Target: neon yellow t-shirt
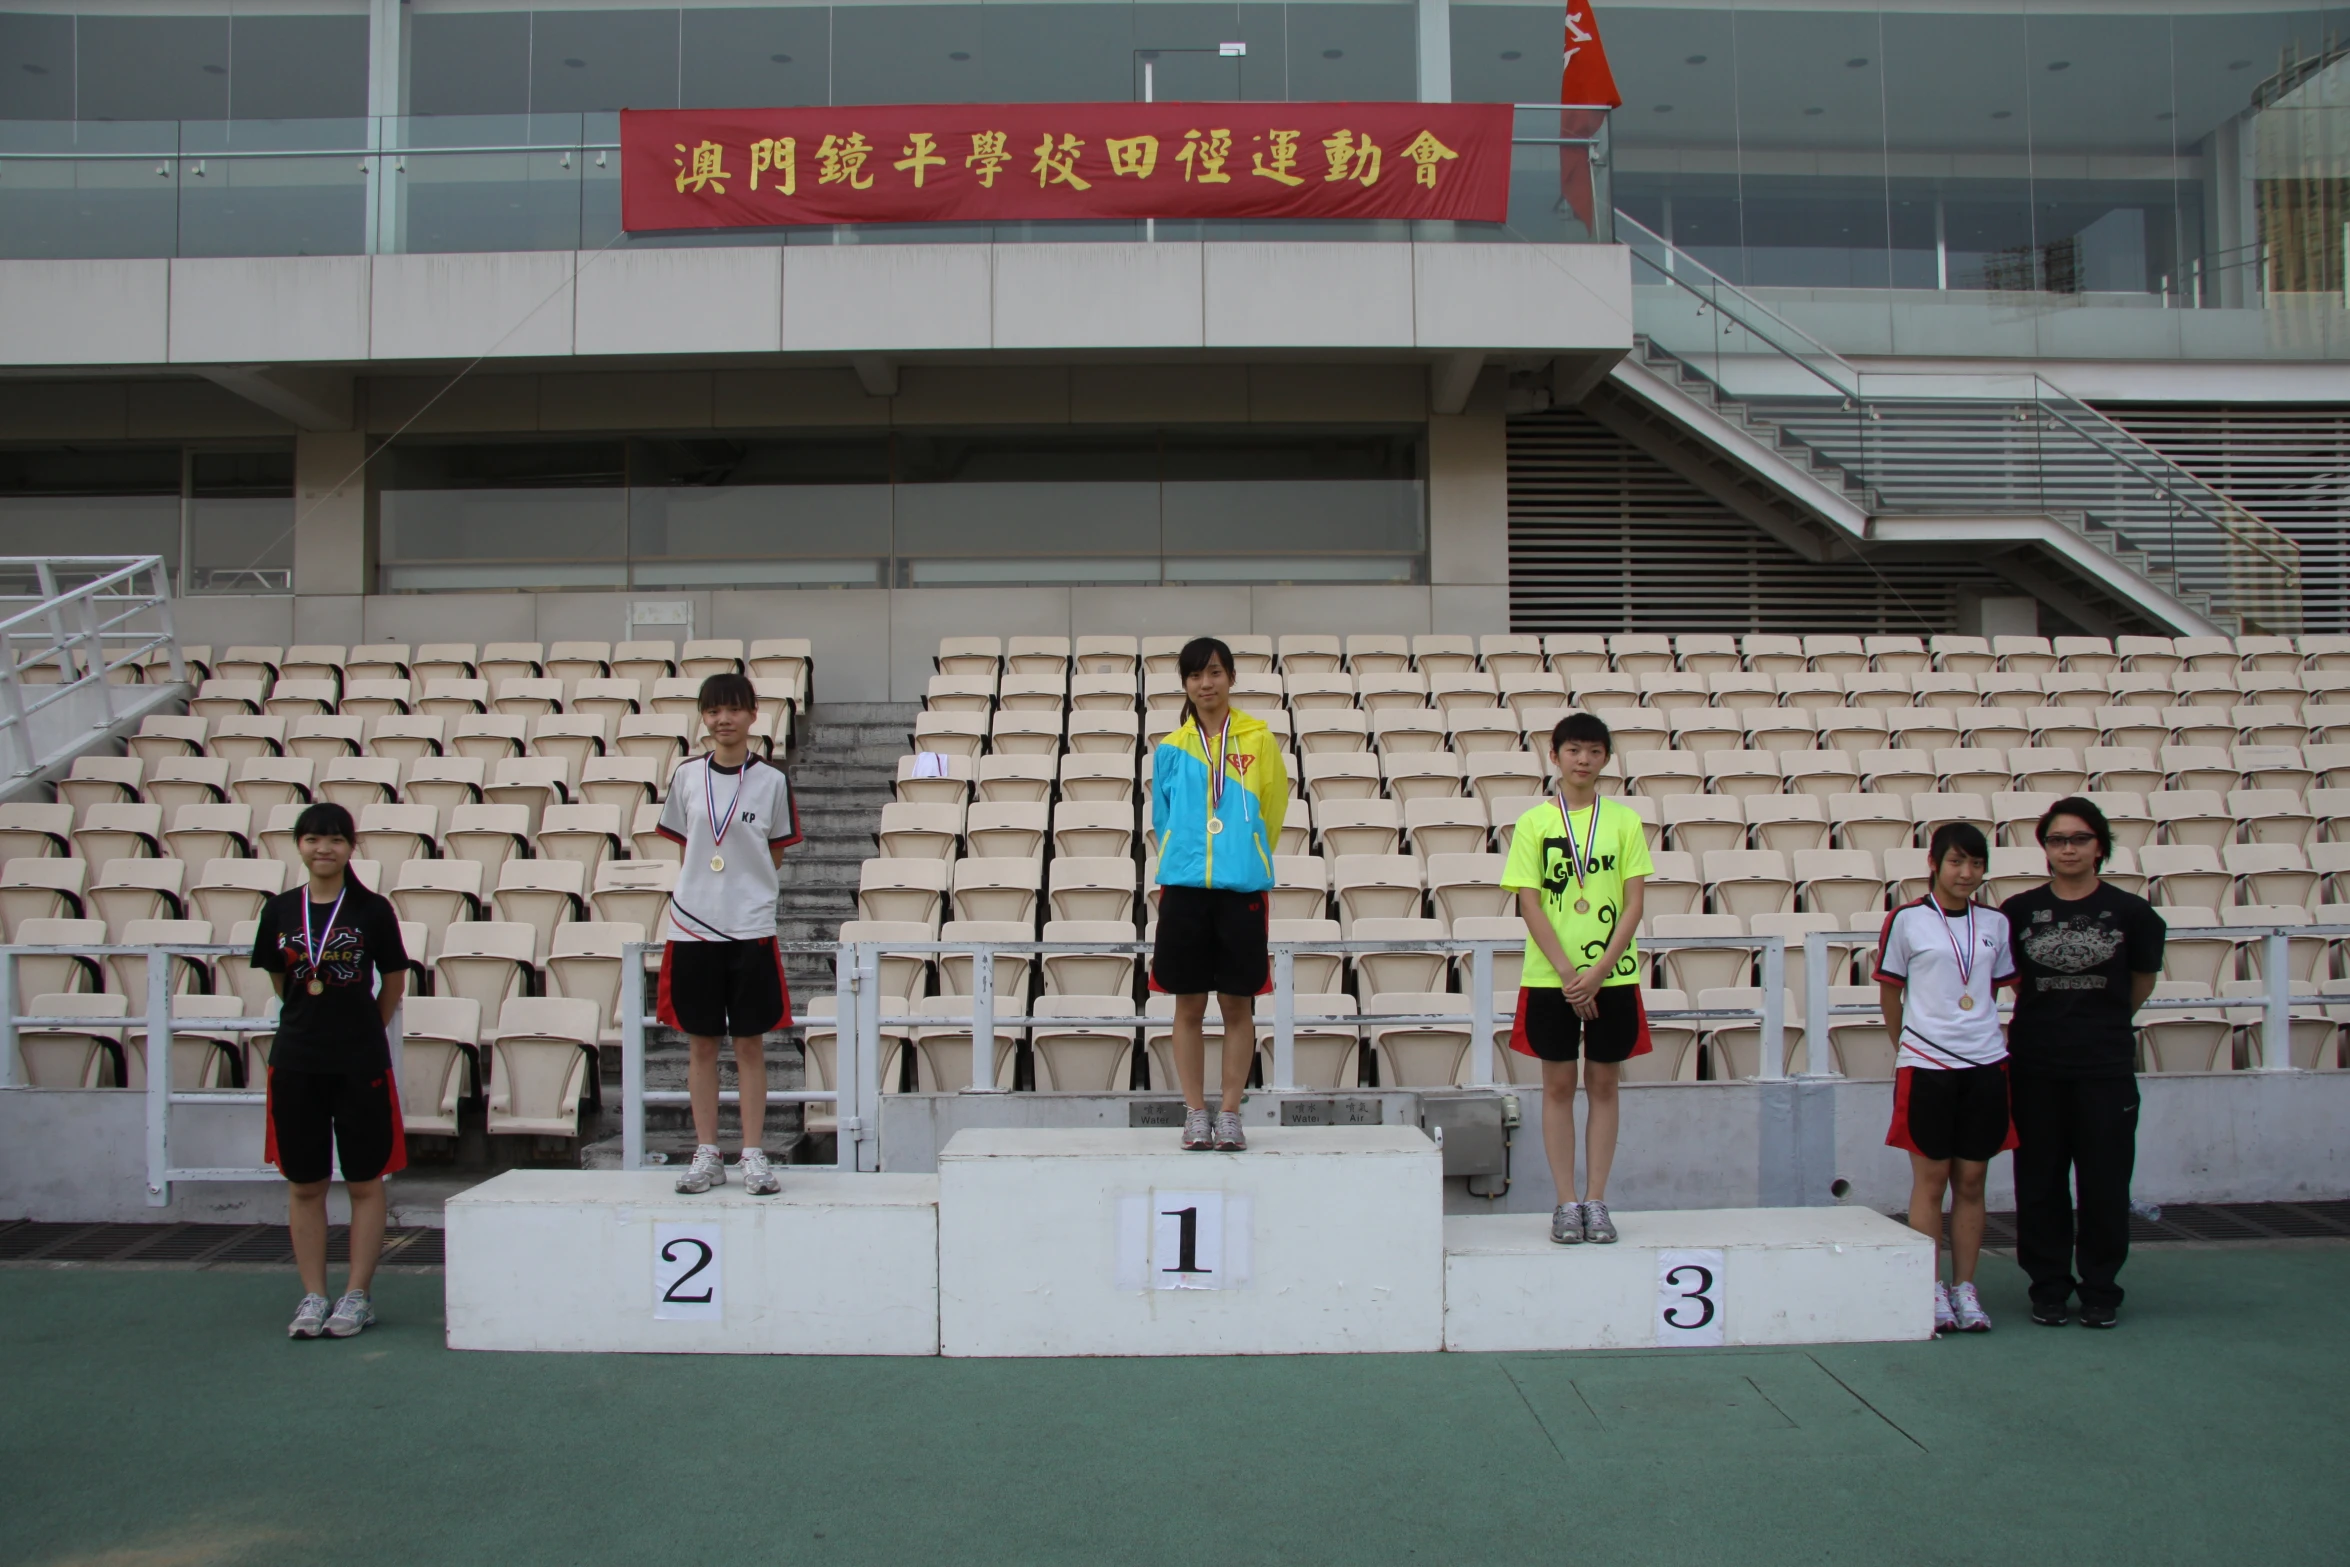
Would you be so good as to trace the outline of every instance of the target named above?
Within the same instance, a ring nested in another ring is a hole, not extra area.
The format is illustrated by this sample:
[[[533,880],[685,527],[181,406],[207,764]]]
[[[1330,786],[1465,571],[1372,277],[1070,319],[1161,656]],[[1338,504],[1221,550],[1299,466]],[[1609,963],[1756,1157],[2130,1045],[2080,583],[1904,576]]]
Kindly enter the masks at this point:
[[[1575,841],[1585,852],[1584,876],[1579,884],[1569,864],[1565,824],[1556,799],[1546,799],[1522,814],[1517,822],[1502,883],[1505,890],[1538,890],[1562,949],[1571,960],[1587,964],[1603,956],[1624,907],[1625,882],[1654,872],[1644,830],[1636,813],[1619,802],[1599,801],[1595,842],[1586,809],[1574,811]],[[1562,988],[1564,980],[1530,935],[1526,943],[1522,984],[1536,988]],[[1636,942],[1628,941],[1608,985],[1637,984]],[[1588,913],[1575,912],[1578,900],[1589,903]]]

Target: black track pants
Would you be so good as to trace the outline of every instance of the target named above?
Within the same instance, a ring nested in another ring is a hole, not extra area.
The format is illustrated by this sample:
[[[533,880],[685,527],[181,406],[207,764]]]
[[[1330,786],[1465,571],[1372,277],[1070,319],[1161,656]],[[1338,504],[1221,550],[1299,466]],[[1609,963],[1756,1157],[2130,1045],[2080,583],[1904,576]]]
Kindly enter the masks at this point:
[[[2136,1078],[2057,1078],[2016,1072],[2012,1076],[2012,1115],[2018,1143],[2014,1156],[2018,1261],[2029,1276],[2033,1302],[2060,1305],[2077,1291],[2083,1305],[2118,1307],[2124,1296],[2116,1278],[2128,1254],[2130,1193],[2140,1101]]]

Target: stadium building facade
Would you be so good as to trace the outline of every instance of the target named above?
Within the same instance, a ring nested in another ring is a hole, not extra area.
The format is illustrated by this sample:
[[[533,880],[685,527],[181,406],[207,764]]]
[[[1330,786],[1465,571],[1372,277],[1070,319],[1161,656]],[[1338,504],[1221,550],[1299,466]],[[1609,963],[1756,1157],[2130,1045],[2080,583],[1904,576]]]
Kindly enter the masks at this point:
[[[157,553],[172,567],[183,637],[214,645],[706,636],[809,635],[827,699],[914,700],[953,633],[1494,631],[2335,632],[2350,630],[2350,6],[2118,0],[1604,4],[1383,0],[1288,4],[604,5],[467,0],[0,0],[0,553]],[[618,110],[718,108],[876,105],[1140,101],[1516,103],[1507,223],[1174,219],[621,232]],[[1607,115],[1559,113],[1561,32],[1602,31],[1624,102]]]

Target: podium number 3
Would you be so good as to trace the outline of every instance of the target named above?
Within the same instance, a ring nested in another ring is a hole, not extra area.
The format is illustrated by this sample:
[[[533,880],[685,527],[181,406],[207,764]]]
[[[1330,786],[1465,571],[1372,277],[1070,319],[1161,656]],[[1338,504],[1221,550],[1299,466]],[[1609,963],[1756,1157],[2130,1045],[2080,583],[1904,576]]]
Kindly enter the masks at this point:
[[[663,1244],[660,1254],[664,1261],[674,1263],[684,1260],[679,1248],[690,1247],[697,1254],[689,1267],[670,1286],[661,1298],[665,1302],[679,1304],[710,1304],[713,1300],[713,1288],[706,1282],[698,1293],[684,1293],[687,1285],[708,1267],[713,1257],[712,1249],[706,1241],[691,1237],[682,1237]]]
[[[1663,1314],[1665,1322],[1675,1328],[1692,1331],[1704,1328],[1713,1321],[1717,1309],[1711,1294],[1715,1283],[1713,1271],[1701,1265],[1685,1264],[1670,1269],[1665,1276],[1665,1284],[1679,1293],[1680,1300],[1691,1304],[1667,1306]]]

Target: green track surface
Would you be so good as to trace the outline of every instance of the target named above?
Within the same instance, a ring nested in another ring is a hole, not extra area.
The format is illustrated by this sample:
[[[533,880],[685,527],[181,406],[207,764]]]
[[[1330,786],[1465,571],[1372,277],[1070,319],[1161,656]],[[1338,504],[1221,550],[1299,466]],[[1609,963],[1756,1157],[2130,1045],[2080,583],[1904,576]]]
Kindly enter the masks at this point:
[[[1999,1330],[1979,1339],[1778,1351],[1183,1360],[960,1361],[460,1354],[442,1348],[437,1273],[382,1279],[383,1326],[355,1341],[290,1343],[282,1334],[297,1293],[289,1273],[0,1268],[0,1561],[56,1567],[211,1567],[215,1564],[860,1563],[1858,1563],[1862,1564],[2340,1562],[2350,1559],[2350,1494],[2341,1470],[2350,1367],[2335,1305],[2350,1293],[2350,1246],[2142,1251],[2130,1264],[2124,1326],[2112,1333],[2032,1326],[2012,1263],[1987,1257],[1985,1297]]]

